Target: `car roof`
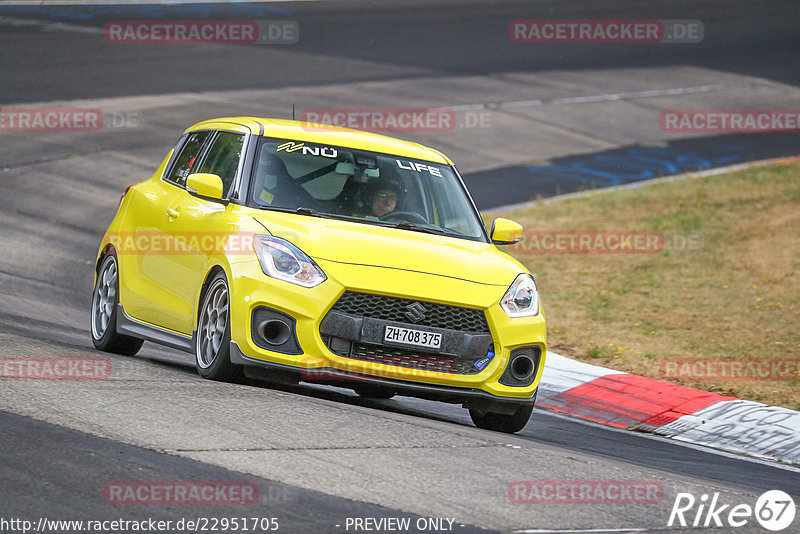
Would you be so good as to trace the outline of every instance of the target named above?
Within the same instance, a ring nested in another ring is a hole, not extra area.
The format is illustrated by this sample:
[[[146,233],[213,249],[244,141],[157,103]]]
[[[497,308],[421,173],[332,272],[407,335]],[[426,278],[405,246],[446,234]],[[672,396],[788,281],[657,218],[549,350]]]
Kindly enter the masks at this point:
[[[314,124],[302,121],[296,121],[268,118],[242,117],[227,117],[203,121],[188,128],[185,132],[207,129],[231,129],[232,125],[248,128],[252,134],[301,142],[305,142],[371,151],[429,161],[444,164],[452,164],[449,158],[437,150],[413,142],[405,141],[378,134],[334,126]]]

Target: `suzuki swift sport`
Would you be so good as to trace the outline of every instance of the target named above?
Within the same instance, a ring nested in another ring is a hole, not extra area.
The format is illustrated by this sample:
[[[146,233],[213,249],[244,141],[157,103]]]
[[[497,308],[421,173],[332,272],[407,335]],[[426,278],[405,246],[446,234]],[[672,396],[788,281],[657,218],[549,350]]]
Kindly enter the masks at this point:
[[[364,397],[389,398],[396,394],[462,404],[479,428],[508,432],[522,430],[531,415],[546,356],[545,321],[534,279],[524,266],[495,246],[518,241],[523,229],[512,221],[497,218],[488,232],[452,161],[435,149],[371,133],[291,121],[250,118],[222,118],[190,126],[150,179],[128,188],[98,251],[91,312],[91,333],[96,349],[134,355],[146,339],[194,354],[198,374],[207,379],[235,381],[243,377],[323,383],[350,388]]]

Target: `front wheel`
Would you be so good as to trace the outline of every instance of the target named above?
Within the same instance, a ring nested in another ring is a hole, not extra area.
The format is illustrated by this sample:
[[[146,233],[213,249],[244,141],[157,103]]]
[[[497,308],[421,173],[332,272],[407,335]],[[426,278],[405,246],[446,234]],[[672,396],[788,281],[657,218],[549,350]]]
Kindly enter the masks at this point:
[[[520,431],[525,427],[531,416],[534,407],[533,403],[520,406],[513,414],[508,414],[480,411],[473,409],[469,409],[470,416],[473,422],[478,428],[507,433],[514,433]]]
[[[138,338],[119,334],[116,329],[119,297],[119,275],[117,257],[113,253],[106,256],[101,263],[93,293],[91,312],[91,330],[93,345],[99,350],[125,355],[135,355],[143,345],[143,340]]]
[[[243,371],[241,367],[230,363],[230,346],[231,336],[230,329],[229,292],[226,278],[223,273],[218,273],[211,281],[201,303],[196,334],[195,345],[196,366],[199,376],[208,379],[222,381],[237,381],[243,377]]]

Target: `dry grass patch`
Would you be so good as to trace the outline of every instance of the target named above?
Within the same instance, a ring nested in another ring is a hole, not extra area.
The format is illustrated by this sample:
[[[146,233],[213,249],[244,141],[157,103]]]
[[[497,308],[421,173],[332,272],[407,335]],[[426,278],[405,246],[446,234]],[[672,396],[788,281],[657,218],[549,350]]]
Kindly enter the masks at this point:
[[[594,193],[504,215],[523,224],[526,230],[562,231],[591,230],[661,231],[668,246],[688,237],[700,245],[643,254],[550,254],[515,246],[504,248],[527,266],[536,277],[548,319],[549,345],[553,350],[580,360],[654,378],[664,378],[660,367],[666,359],[707,360],[746,358],[757,363],[764,359],[791,359],[800,363],[800,164],[781,164],[711,177],[656,184],[638,189]],[[669,379],[690,386],[800,410],[800,374],[788,380],[741,380]]]

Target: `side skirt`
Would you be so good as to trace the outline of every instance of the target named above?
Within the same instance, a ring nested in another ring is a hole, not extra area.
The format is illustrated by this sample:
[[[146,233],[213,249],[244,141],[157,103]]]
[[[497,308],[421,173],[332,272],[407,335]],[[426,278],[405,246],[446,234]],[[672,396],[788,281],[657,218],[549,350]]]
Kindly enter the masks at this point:
[[[126,314],[121,303],[118,303],[117,318],[117,326],[116,330],[120,334],[131,336],[174,348],[189,353],[194,353],[194,345],[192,337],[179,334],[137,321]]]

